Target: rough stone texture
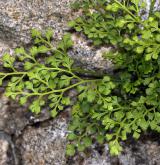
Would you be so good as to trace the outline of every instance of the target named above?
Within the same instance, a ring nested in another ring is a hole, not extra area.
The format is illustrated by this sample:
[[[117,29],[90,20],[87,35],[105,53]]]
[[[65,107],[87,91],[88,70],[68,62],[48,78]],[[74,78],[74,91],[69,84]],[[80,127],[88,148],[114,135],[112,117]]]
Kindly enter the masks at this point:
[[[35,127],[27,127],[23,133],[23,135],[18,138],[17,143],[16,141],[18,147],[19,146],[21,158],[21,164],[26,165],[65,165],[65,152],[66,140],[67,124],[66,119],[64,119],[60,114],[60,117],[52,121],[47,122],[39,125],[40,126],[36,125]]]
[[[0,112],[1,110],[0,117],[0,130],[2,130],[9,134],[13,134],[18,136],[25,127],[27,125],[28,125],[42,121],[49,119],[50,117],[49,113],[44,109],[40,115],[38,116],[33,116],[33,114],[28,111],[27,106],[26,104],[26,107],[20,107],[18,103],[9,100],[9,99],[2,95],[0,98],[1,99],[0,104]]]
[[[11,50],[12,52],[12,48],[6,43],[8,42],[2,41],[4,40],[0,39],[0,58],[4,52],[5,54],[5,51],[12,53]]]
[[[83,63],[84,68],[88,69],[89,70],[95,70],[100,73],[101,72],[110,72],[113,70],[113,66],[111,62],[112,61],[107,60],[103,58],[103,53],[104,53],[110,50],[110,47],[102,47],[96,48],[92,46],[89,46],[89,42],[91,41],[84,39],[86,38],[82,35],[79,36],[75,34],[73,34],[72,37],[72,39],[74,43],[73,50],[69,51],[69,55],[74,59],[77,65],[82,66]],[[78,62],[81,61],[81,63]]]
[[[69,4],[72,1],[66,0],[57,1],[51,0],[32,0],[34,1],[26,0],[1,0],[0,3],[0,30],[1,38],[7,39],[13,43],[13,41],[16,43],[22,42],[26,44],[30,42],[30,30],[33,28],[44,29],[47,27],[51,27],[55,29],[57,34],[58,33],[62,33],[63,31],[66,27],[66,21],[68,21],[70,11]]]
[[[109,153],[108,145],[106,143],[105,147],[102,147],[92,146],[92,150],[91,148],[86,154],[82,154],[82,153],[76,156],[71,160],[69,160],[67,165],[160,165],[160,160],[159,151],[160,153],[159,135],[153,135],[145,134],[147,135],[142,135],[142,138],[138,141],[133,141],[135,140],[129,141],[128,141],[122,144],[123,146],[123,153],[116,157],[111,157]]]
[[[1,111],[0,116],[0,130],[4,130],[6,132],[10,134],[17,133],[24,128],[27,122],[28,122],[25,118],[25,117],[24,113],[25,114],[23,110],[18,108],[15,104],[13,108],[11,105],[10,107],[9,102],[7,98],[3,96],[4,97],[1,97],[0,107]]]
[[[128,141],[127,143],[123,143],[124,150],[120,156],[116,157],[110,157],[108,147],[106,144],[105,148],[101,147],[95,145],[84,153],[77,154],[74,158],[68,159],[65,156],[66,137],[67,129],[67,121],[69,118],[68,113],[64,112],[57,119],[53,120],[47,119],[41,120],[37,118],[37,120],[31,124],[29,117],[25,117],[23,109],[15,105],[10,106],[8,100],[3,96],[0,101],[1,103],[0,130],[4,130],[14,136],[13,143],[11,138],[8,134],[0,133],[0,145],[2,146],[0,149],[0,164],[2,164],[1,161],[5,162],[4,165],[12,165],[16,164],[11,162],[20,162],[15,165],[38,165],[36,164],[45,165],[120,165],[159,165],[160,160],[159,151],[160,153],[159,135],[154,134],[154,136],[147,135],[143,136],[138,142],[132,141]]]
[[[7,159],[8,159],[7,153],[9,146],[8,142],[4,140],[1,140],[0,138],[0,147],[1,145],[0,150],[0,164],[2,165],[6,165],[8,161]]]
[[[17,153],[19,156],[19,163],[23,165],[34,165],[38,164],[47,165],[120,165],[160,165],[160,155],[159,157],[160,147],[159,140],[160,136],[157,134],[149,134],[143,135],[139,141],[129,140],[122,144],[124,149],[121,155],[115,157],[111,157],[109,153],[108,145],[102,146],[94,145],[84,153],[78,153],[75,157],[71,158],[65,158],[66,134],[67,134],[68,112],[63,112],[59,117],[53,120],[49,120],[42,122],[37,123],[26,127],[21,135],[22,136],[17,137],[15,141],[16,141]]]
[[[158,153],[160,152],[159,135],[155,133],[151,134],[148,134],[144,135],[143,134],[139,141],[129,141],[128,145],[125,145],[126,143],[123,144],[124,146],[124,152],[118,157],[119,161],[120,164],[127,165],[159,165],[160,163],[160,158]]]
[[[9,50],[12,55],[13,51],[12,48],[22,45],[28,44],[31,42],[30,33],[30,29],[36,28],[44,31],[47,27],[51,27],[55,31],[54,38],[55,40],[60,39],[65,32],[69,29],[67,26],[67,22],[73,18],[75,14],[73,14],[69,6],[75,0],[36,0],[32,1],[28,0],[0,0],[0,56],[5,50]],[[84,41],[84,37],[76,37],[76,35],[73,35],[74,40],[76,41],[72,51],[69,53],[76,62],[85,68],[92,70],[93,69],[109,71],[111,70],[111,63],[106,61],[102,58],[101,49],[99,50],[93,48],[88,45],[88,41]],[[80,13],[75,13],[78,14]]]
[[[0,131],[0,165],[18,165],[18,161],[15,154],[14,145],[13,145],[11,137],[9,135],[2,131]]]

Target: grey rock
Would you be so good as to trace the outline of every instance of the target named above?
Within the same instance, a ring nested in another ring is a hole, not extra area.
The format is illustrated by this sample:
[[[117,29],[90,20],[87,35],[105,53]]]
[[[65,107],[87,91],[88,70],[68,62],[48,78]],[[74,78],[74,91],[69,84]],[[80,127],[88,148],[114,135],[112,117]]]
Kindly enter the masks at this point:
[[[51,27],[55,29],[56,34],[62,34],[63,31],[66,27],[66,21],[68,21],[70,14],[69,2],[71,2],[71,0],[63,0],[59,1],[49,0],[32,0],[34,1],[28,0],[4,0],[6,1],[1,0],[0,3],[0,35],[2,39],[17,43],[21,42],[26,44],[30,42],[30,30],[33,28],[37,28],[43,30],[47,27]]]
[[[45,109],[43,109],[41,114],[36,116],[35,116],[30,112],[29,112],[27,108],[28,104],[27,104],[23,107],[19,106],[19,104],[10,100],[3,95],[0,98],[0,112],[1,110],[0,117],[0,130],[2,130],[9,134],[13,134],[17,136],[21,134],[22,130],[28,125],[32,125],[31,124],[44,121],[50,118],[49,112]]]
[[[0,150],[0,164],[3,165],[7,165],[8,159],[7,153],[9,146],[8,142],[5,140],[1,140],[0,138],[0,147],[1,145]]]
[[[123,153],[119,156],[118,155],[119,162],[120,164],[125,165],[159,165],[160,163],[160,158],[158,154],[160,151],[159,139],[159,135],[149,136],[151,135],[147,134],[146,135],[142,135],[141,139],[138,141],[133,141],[128,144],[130,145],[122,144],[124,145],[124,149]],[[155,136],[157,136],[156,140],[155,138],[154,140]]]
[[[7,42],[3,41],[0,39],[0,56],[1,58],[2,54],[6,52],[6,51],[12,54],[13,54],[12,49],[8,44]]]
[[[158,153],[160,152],[159,136],[155,135],[150,136],[149,134],[145,134],[147,135],[142,135],[142,138],[138,141],[128,141],[122,144],[123,148],[123,152],[118,156],[114,156],[114,157],[109,154],[109,149],[107,144],[103,147],[99,148],[96,146],[92,146],[92,148],[85,153],[87,154],[81,153],[79,154],[70,160],[69,159],[68,165],[120,165],[160,165],[160,157]],[[157,136],[156,138],[155,140],[155,136]]]
[[[111,47],[107,47],[102,46],[98,48],[96,48],[93,46],[89,46],[89,42],[91,41],[85,39],[85,38],[83,35],[79,36],[75,34],[72,35],[73,44],[73,48],[70,52],[69,50],[69,56],[70,56],[75,60],[76,64],[76,66],[82,67],[90,71],[95,71],[99,73],[107,72],[111,72],[113,69],[113,65],[111,61],[103,58],[103,54],[111,49]]]
[[[66,111],[60,114],[58,118],[50,120],[50,119],[43,120],[37,119],[36,123],[30,124],[29,119],[25,118],[24,112],[17,112],[17,110],[22,111],[22,109],[18,109],[15,105],[12,107],[16,107],[13,113],[11,107],[10,110],[5,116],[4,114],[8,102],[5,98],[1,98],[2,103],[1,104],[1,112],[3,116],[0,117],[1,121],[1,129],[5,130],[14,135],[17,134],[14,139],[15,143],[11,142],[10,136],[3,136],[0,133],[0,143],[5,140],[4,144],[1,144],[3,151],[10,153],[9,156],[0,153],[0,159],[4,162],[11,160],[16,160],[17,156],[19,159],[19,164],[26,165],[34,165],[38,164],[47,165],[119,165],[117,164],[126,165],[159,165],[160,159],[159,153],[160,151],[159,136],[157,135],[152,136],[146,135],[136,142],[134,141],[129,141],[122,144],[124,149],[121,155],[117,157],[111,157],[109,153],[108,145],[106,143],[105,147],[96,145],[94,145],[88,150],[84,153],[78,153],[70,160],[65,157],[65,149],[67,141],[66,138],[67,132],[67,128],[69,117],[69,110]],[[10,117],[9,112],[12,114]],[[19,133],[20,129],[22,131]]]
[[[3,165],[7,165],[8,159],[7,161],[8,158],[7,153],[9,146],[8,142],[5,140],[0,140],[0,147],[1,145],[0,150],[0,164]]]
[[[72,19],[76,16],[80,14],[79,12],[73,14],[69,4],[75,1],[73,0],[36,0],[32,1],[28,0],[5,0],[7,1],[0,0],[0,56],[6,50],[10,49],[11,54],[13,54],[13,48],[23,45],[30,44],[31,40],[30,33],[31,29],[35,28],[39,29],[43,31],[49,27],[55,30],[54,40],[61,39],[64,33],[68,31],[67,22]],[[82,38],[76,38],[74,34],[73,37],[76,41],[72,51],[69,52],[69,54],[75,61],[77,65],[86,69],[92,70],[94,69],[99,72],[104,70],[109,72],[112,66],[110,61],[105,61],[102,57],[101,52],[100,54],[101,49],[96,50],[92,47],[86,45],[89,43]],[[1,50],[3,46],[3,50]],[[5,48],[4,46],[5,43]]]
[[[0,130],[2,130],[8,133],[9,134],[19,134],[22,129],[28,124],[28,121],[26,117],[25,119],[25,115],[26,111],[23,111],[25,110],[21,108],[11,102],[9,102],[8,98],[4,97],[6,96],[1,96],[0,105],[0,111],[1,109],[0,118]]]
[[[2,131],[0,131],[0,147],[1,145],[0,150],[0,165],[18,165],[18,160],[15,153],[15,149],[11,138],[9,135]]]
[[[98,147],[97,149],[96,145],[92,145],[92,147],[84,154],[85,153],[80,153],[73,158],[67,162],[67,165],[112,165],[112,164],[108,148],[108,147],[107,143],[105,146],[100,148],[101,152],[102,153],[98,152]]]
[[[36,127],[27,127],[23,133],[23,135],[18,138],[16,142],[17,146],[18,146],[21,157],[21,164],[26,165],[38,165],[36,164],[43,165],[64,165],[66,164],[65,153],[66,139],[67,127],[67,123],[65,118],[61,115],[56,119],[48,122],[45,122]]]

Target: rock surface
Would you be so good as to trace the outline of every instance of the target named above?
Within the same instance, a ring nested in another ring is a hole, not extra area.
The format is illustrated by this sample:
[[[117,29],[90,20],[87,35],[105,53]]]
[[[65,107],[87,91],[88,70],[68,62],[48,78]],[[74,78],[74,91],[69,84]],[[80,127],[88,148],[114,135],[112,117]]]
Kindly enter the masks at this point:
[[[0,112],[1,110],[0,117],[0,130],[2,130],[9,134],[13,134],[17,136],[20,135],[23,130],[27,125],[31,125],[31,124],[44,121],[50,118],[49,112],[45,110],[44,110],[41,112],[43,113],[38,116],[33,116],[33,114],[28,111],[27,106],[26,104],[26,107],[21,107],[16,103],[12,101],[8,100],[9,99],[2,95],[0,98],[1,99],[0,104]]]
[[[54,31],[58,34],[62,34],[66,27],[66,21],[68,21],[69,17],[71,11],[69,7],[69,2],[71,2],[71,0],[63,0],[59,1],[47,0],[32,0],[34,1],[26,0],[4,0],[6,1],[1,0],[0,3],[0,35],[2,39],[7,40],[12,42],[10,43],[16,43],[16,44],[21,42],[26,44],[30,42],[30,30],[33,28],[44,29],[48,27],[51,27],[56,30]]]
[[[31,41],[30,33],[31,29],[36,28],[42,30],[42,31],[49,27],[51,27],[55,31],[54,38],[55,40],[60,39],[63,35],[69,28],[67,26],[67,22],[73,18],[74,16],[70,7],[70,4],[75,0],[36,0],[32,1],[28,0],[9,0],[3,1],[1,0],[0,3],[0,56],[5,50],[9,50],[13,54],[13,48],[17,47],[17,46],[29,44]],[[98,69],[108,71],[110,71],[111,67],[111,63],[104,60],[100,51],[88,46],[86,41],[81,41],[85,38],[80,38],[73,35],[75,41],[75,45],[70,53],[69,53],[76,62],[77,60],[79,65],[91,70],[94,69]]]
[[[27,109],[27,105],[23,107],[18,106],[18,104],[11,101],[2,95],[0,97],[0,165],[77,165],[152,165],[160,165],[160,147],[158,134],[156,137],[147,135],[143,137],[138,142],[130,141],[123,144],[124,150],[120,156],[116,157],[110,157],[107,144],[104,147],[100,146],[93,146],[85,153],[80,153],[72,158],[66,158],[65,153],[67,126],[69,118],[68,111],[67,113],[63,113],[55,120],[51,119],[45,108],[40,116],[33,116]],[[61,38],[64,33],[68,30],[67,23],[74,15],[68,5],[74,0],[0,0],[0,55],[7,50],[12,54],[15,47],[31,43],[30,32],[31,28],[37,28],[43,30],[49,27],[53,28],[55,31],[54,39],[56,40]],[[112,65],[110,61],[104,61],[101,54],[109,49],[107,47],[103,47],[96,49],[88,45],[88,41],[85,40],[85,37],[74,34],[72,37],[74,42],[74,46],[73,50],[69,52],[70,56],[75,59],[77,65],[82,66],[90,70],[95,69],[95,70],[110,71],[112,70]],[[0,90],[1,94],[4,90]],[[157,2],[157,9],[159,4]]]
[[[0,139],[0,147],[1,145],[0,152],[0,164],[3,165],[7,164],[8,160],[7,152],[9,148],[9,145],[7,141],[3,140]]]
[[[71,158],[66,158],[65,155],[66,138],[67,130],[67,125],[69,118],[69,110],[64,112],[60,114],[58,118],[54,119],[47,118],[42,120],[39,118],[35,119],[31,122],[30,118],[25,116],[22,108],[14,105],[10,106],[8,101],[4,96],[0,99],[1,105],[1,109],[0,107],[2,113],[0,117],[1,120],[0,125],[0,131],[0,140],[0,164],[5,165],[38,165],[36,164],[45,165],[120,165],[159,165],[160,159],[159,153],[160,151],[160,136],[155,134],[151,135],[144,135],[140,140],[136,142],[132,140],[123,143],[124,150],[120,156],[116,157],[111,157],[109,154],[108,146],[106,143],[105,147],[101,146],[94,145],[84,153],[78,153],[75,157]],[[10,115],[10,113],[13,114],[15,115]],[[4,132],[8,132],[7,134]]]
[[[0,165],[18,165],[18,160],[15,153],[14,146],[14,145],[10,136],[4,132],[2,131],[0,131]]]
[[[19,145],[19,153],[21,156],[21,164],[26,165],[53,165],[51,164],[58,165],[65,165],[66,163],[65,154],[66,138],[67,128],[67,124],[66,119],[60,116],[59,118],[52,121],[45,122],[41,124],[42,123],[40,123],[33,127],[33,126],[28,127],[24,130],[23,135],[18,138],[17,137],[16,143],[18,147]]]
[[[80,155],[74,157],[73,159],[68,162],[68,165],[159,165],[160,163],[160,158],[158,154],[160,152],[159,135],[153,135],[146,134],[148,135],[142,135],[141,139],[138,141],[133,141],[135,140],[129,141],[128,141],[122,144],[123,146],[123,150],[122,154],[116,157],[111,157],[109,153],[108,145],[107,144],[103,147],[91,146],[94,147],[85,154],[78,154]]]

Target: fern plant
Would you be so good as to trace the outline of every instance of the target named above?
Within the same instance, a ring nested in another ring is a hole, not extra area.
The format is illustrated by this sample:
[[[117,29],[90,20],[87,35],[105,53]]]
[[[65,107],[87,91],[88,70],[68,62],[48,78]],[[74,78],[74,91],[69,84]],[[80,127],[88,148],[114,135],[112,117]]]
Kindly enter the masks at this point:
[[[28,100],[32,100],[29,109],[36,114],[40,113],[43,107],[47,106],[53,118],[67,106],[72,106],[71,99],[67,96],[67,92],[73,88],[77,91],[77,99],[72,108],[71,115],[71,119],[68,130],[69,130],[68,138],[69,142],[66,148],[67,155],[72,156],[78,151],[83,151],[95,141],[101,144],[108,142],[111,155],[118,155],[122,150],[121,141],[126,140],[128,135],[132,135],[135,139],[139,139],[140,133],[149,129],[160,132],[160,52],[160,13],[151,11],[148,19],[144,20],[141,17],[145,4],[138,0],[124,0],[120,1],[114,0],[107,1],[103,0],[96,0],[92,1],[86,0],[82,6],[83,16],[69,23],[72,28],[85,34],[97,45],[106,44],[112,47],[111,51],[104,54],[104,57],[110,58],[115,65],[114,75],[105,75],[100,78],[89,79],[85,77],[79,76],[78,71],[75,72],[73,61],[67,54],[67,50],[72,47],[72,42],[69,34],[66,34],[56,47],[51,44],[52,31],[48,30],[43,34],[37,30],[32,30],[32,36],[34,40],[34,44],[28,51],[21,47],[15,50],[15,55],[4,54],[2,61],[4,70],[0,72],[1,85],[6,80],[7,82],[5,95],[19,101],[21,105],[25,104]],[[154,7],[154,0],[152,5]]]
[[[5,95],[19,101],[21,105],[24,105],[28,99],[33,99],[29,109],[36,114],[40,113],[42,107],[49,104],[51,115],[53,117],[55,117],[59,111],[63,110],[64,106],[70,105],[70,97],[65,96],[65,92],[77,86],[84,84],[93,83],[99,80],[95,80],[83,79],[76,75],[72,70],[73,61],[67,55],[67,50],[72,46],[72,42],[68,33],[63,38],[59,43],[57,49],[52,45],[50,41],[53,34],[52,30],[47,30],[44,36],[39,30],[33,29],[32,32],[32,36],[34,40],[35,45],[28,50],[27,51],[22,47],[15,49],[15,55],[13,56],[7,53],[3,55],[2,61],[5,71],[0,73],[0,79],[1,85],[4,80],[7,79],[8,83],[6,87]],[[19,64],[17,67],[17,63]]]
[[[3,65],[3,71],[0,72],[0,78],[1,86],[4,81],[8,83],[5,86],[5,95],[17,101],[18,100],[21,105],[24,105],[29,99],[31,103],[29,107],[30,111],[36,114],[40,113],[42,108],[49,106],[49,110],[52,117],[54,117],[67,106],[71,105],[70,99],[67,95],[66,92],[73,88],[77,90],[78,94],[78,98],[77,102],[73,107],[73,119],[72,123],[69,128],[72,133],[68,135],[68,139],[73,140],[77,135],[73,134],[76,128],[78,132],[78,126],[80,132],[84,129],[93,132],[96,127],[99,131],[95,133],[98,139],[101,143],[104,137],[100,134],[104,131],[97,127],[99,127],[94,117],[92,122],[87,123],[89,118],[89,108],[98,99],[98,104],[104,107],[102,111],[105,114],[103,111],[108,108],[112,111],[114,105],[115,109],[118,105],[117,96],[109,96],[111,92],[115,87],[115,84],[111,81],[109,76],[106,76],[100,79],[90,79],[84,78],[79,76],[73,72],[73,60],[69,58],[67,54],[67,50],[72,46],[72,41],[69,34],[67,33],[55,48],[51,43],[51,38],[53,34],[52,30],[47,30],[44,35],[39,31],[33,28],[32,32],[32,36],[34,40],[34,45],[28,50],[26,50],[22,47],[15,49],[15,53],[13,57],[9,53],[4,54],[2,59]],[[87,133],[85,133],[86,135],[79,137],[78,150],[82,151],[83,150],[91,145],[91,140]],[[75,151],[74,145],[69,144],[66,151],[68,155],[73,155]],[[83,116],[83,115],[87,114],[87,116],[84,116],[82,122],[79,121],[79,117]],[[83,141],[84,146],[80,145],[80,141]],[[92,109],[92,113],[95,111]]]
[[[112,47],[111,51],[104,54],[104,58],[110,58],[115,65],[114,75],[111,76],[111,80],[115,85],[115,87],[110,94],[109,98],[103,95],[99,95],[95,103],[87,105],[90,107],[87,113],[79,113],[78,117],[82,124],[83,119],[82,116],[85,117],[85,121],[89,123],[92,121],[97,125],[95,132],[97,132],[99,128],[101,131],[101,139],[108,139],[111,154],[118,154],[122,149],[119,142],[122,140],[126,140],[128,135],[132,135],[134,138],[138,139],[142,131],[145,131],[149,129],[160,132],[160,56],[160,12],[152,10],[156,2],[153,0],[151,4],[151,8],[147,19],[143,19],[143,15],[146,7],[145,3],[139,0],[124,0],[120,1],[116,0],[112,0],[108,1],[104,0],[84,0],[81,7],[80,5],[83,15],[70,22],[69,21],[69,26],[73,28],[78,32],[84,33],[88,38],[92,40],[94,45],[108,45]],[[91,134],[86,131],[86,126],[81,131],[90,136],[95,136],[95,133]],[[101,105],[102,100],[106,100],[106,104]],[[116,101],[112,99],[112,96],[116,97]],[[73,131],[77,132],[77,128]],[[73,121],[77,119],[73,119]]]

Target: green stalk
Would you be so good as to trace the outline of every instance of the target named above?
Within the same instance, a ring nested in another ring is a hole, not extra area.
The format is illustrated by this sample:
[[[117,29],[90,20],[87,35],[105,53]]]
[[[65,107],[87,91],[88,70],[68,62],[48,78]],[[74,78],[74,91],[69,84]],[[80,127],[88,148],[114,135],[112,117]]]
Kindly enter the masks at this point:
[[[151,4],[149,12],[149,16],[151,16],[152,15],[154,10],[153,11],[156,1],[157,0],[151,0]]]
[[[66,92],[67,91],[77,86],[85,83],[98,81],[100,80],[83,80],[79,82],[74,84],[62,89],[52,90],[48,92],[42,93],[35,93],[37,92],[34,93],[20,92],[13,93],[16,94],[18,94],[16,95],[21,94],[22,94],[30,96],[41,96],[48,95],[54,93]]]
[[[131,14],[133,13],[129,11],[128,8],[121,3],[117,0],[114,0],[115,2],[116,3],[124,10],[136,20],[136,22],[139,22],[139,19],[133,14]]]

